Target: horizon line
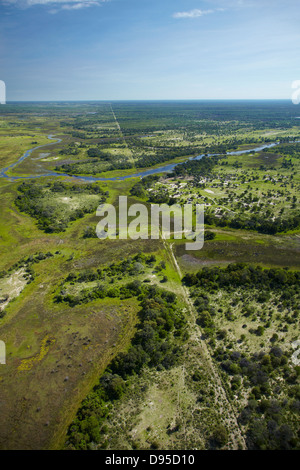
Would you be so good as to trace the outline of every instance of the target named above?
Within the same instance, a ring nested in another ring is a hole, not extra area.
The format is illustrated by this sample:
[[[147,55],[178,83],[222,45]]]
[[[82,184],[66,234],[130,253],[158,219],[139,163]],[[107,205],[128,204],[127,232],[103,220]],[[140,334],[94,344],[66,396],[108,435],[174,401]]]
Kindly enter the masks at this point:
[[[65,99],[55,99],[47,100],[49,99],[39,100],[7,100],[5,104],[24,103],[41,103],[48,102],[46,103],[65,102],[73,103],[76,102],[118,102],[122,101],[127,102],[139,102],[150,101],[148,102],[157,101],[165,102],[176,101],[289,101],[293,102],[288,98],[195,98],[191,99],[177,98],[175,99],[86,99],[71,100]]]

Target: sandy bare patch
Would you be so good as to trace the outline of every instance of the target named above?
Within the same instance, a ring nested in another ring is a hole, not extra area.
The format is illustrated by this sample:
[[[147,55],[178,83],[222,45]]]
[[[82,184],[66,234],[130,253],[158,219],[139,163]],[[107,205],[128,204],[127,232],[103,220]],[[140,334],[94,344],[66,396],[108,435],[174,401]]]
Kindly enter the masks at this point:
[[[24,267],[9,276],[4,278],[0,280],[0,311],[3,311],[9,303],[12,300],[18,296],[24,288],[27,282],[27,279],[25,279],[26,272]]]

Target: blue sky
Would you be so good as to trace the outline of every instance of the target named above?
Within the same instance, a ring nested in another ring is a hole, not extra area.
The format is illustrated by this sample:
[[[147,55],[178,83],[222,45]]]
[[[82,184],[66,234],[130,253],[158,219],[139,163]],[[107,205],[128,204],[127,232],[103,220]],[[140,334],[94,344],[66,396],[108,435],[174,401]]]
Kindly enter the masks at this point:
[[[290,99],[292,93],[291,84],[294,80],[300,80],[300,0],[88,0],[0,0],[0,79],[6,82],[8,100],[99,100],[168,99]]]

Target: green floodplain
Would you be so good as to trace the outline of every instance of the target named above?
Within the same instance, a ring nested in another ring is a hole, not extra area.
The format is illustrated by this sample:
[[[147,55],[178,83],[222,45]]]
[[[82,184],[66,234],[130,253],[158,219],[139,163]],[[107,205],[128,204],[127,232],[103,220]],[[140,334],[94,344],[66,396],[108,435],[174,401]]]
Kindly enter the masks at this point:
[[[299,449],[300,385],[296,343],[299,339],[300,221],[299,204],[300,124],[298,107],[287,101],[168,101],[162,102],[103,102],[11,103],[0,107],[0,199],[1,213],[0,236],[0,340],[6,344],[6,365],[0,364],[0,449],[159,449],[163,450],[192,449]],[[202,250],[187,252],[184,239],[99,240],[96,235],[96,209],[103,202],[112,203],[118,210],[119,196],[128,196],[128,204],[203,204],[205,209],[205,241]],[[152,174],[143,178],[130,176],[171,164],[178,163],[172,172]],[[16,164],[26,151],[34,148],[28,156]],[[199,161],[190,158],[205,155]]]

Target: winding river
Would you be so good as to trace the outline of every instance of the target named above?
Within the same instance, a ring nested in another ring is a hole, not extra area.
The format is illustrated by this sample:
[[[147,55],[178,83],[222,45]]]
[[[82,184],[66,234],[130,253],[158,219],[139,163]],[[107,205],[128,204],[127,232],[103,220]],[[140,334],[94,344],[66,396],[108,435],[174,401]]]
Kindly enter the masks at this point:
[[[48,173],[29,176],[13,176],[7,175],[8,171],[14,168],[25,159],[30,156],[33,151],[42,148],[59,143],[63,140],[51,135],[47,136],[51,140],[56,140],[54,142],[38,146],[26,151],[16,162],[0,170],[0,177],[6,178],[10,180],[15,180],[31,178],[35,178],[49,176],[70,177],[89,182],[123,180],[135,177],[143,177],[154,174],[160,173],[171,172],[175,167],[183,162],[172,164],[170,164],[157,168],[145,170],[138,173],[123,176],[103,178],[88,176],[71,175],[48,170]],[[266,144],[252,149],[229,152],[225,153],[228,155],[239,155],[261,151],[267,148],[271,148],[280,144],[280,142],[275,142],[277,143]],[[192,160],[199,160],[205,156],[203,155],[212,156],[218,156],[222,154],[203,154],[198,156],[189,158],[185,161]]]

